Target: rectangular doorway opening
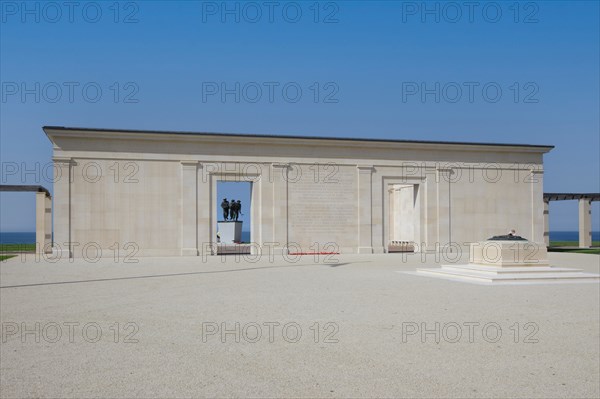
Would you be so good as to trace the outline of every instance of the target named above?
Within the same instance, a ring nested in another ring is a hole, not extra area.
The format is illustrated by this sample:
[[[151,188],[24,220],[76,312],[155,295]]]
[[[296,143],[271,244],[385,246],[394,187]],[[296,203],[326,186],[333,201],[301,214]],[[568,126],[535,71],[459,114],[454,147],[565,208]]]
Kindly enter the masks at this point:
[[[217,211],[217,242],[218,254],[250,254],[252,241],[251,228],[252,219],[251,214],[252,182],[244,181],[233,181],[219,180],[217,183],[217,199],[216,203]]]
[[[388,189],[389,199],[389,235],[388,252],[415,252],[419,226],[419,219],[418,194],[419,184],[391,184]]]

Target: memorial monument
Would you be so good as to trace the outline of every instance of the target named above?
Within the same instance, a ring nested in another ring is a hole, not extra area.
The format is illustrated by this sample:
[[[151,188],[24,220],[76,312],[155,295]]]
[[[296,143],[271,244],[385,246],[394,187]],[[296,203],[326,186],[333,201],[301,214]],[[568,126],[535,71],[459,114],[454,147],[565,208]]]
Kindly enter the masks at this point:
[[[242,226],[243,222],[238,220],[240,212],[241,206],[240,200],[231,200],[230,203],[225,197],[220,205],[223,210],[223,220],[218,222],[217,227],[218,240],[217,243],[222,244],[237,244],[241,243],[242,231]]]
[[[599,282],[600,276],[595,274],[584,273],[579,269],[575,269],[549,266],[546,244],[535,243],[514,234],[514,229],[507,235],[494,236],[484,241],[472,243],[470,247],[468,264],[444,265],[440,268],[427,268],[417,269],[417,274],[475,283],[492,284],[522,284],[545,283],[586,282]]]
[[[217,230],[222,242],[239,240],[236,233],[242,209],[236,211],[239,202],[216,197],[218,181],[250,182],[251,199],[244,209],[251,218],[252,251],[268,250],[278,254],[303,252],[380,253],[395,251],[434,252],[451,244],[461,245],[464,252],[469,249],[464,244],[505,231],[507,222],[534,243],[544,244],[543,155],[554,147],[546,145],[509,144],[407,140],[154,131],[57,127],[42,128],[52,144],[55,178],[53,195],[53,254],[63,257],[81,257],[86,244],[93,243],[102,250],[102,256],[111,256],[117,242],[121,249],[135,242],[136,256],[202,256],[217,244]],[[377,136],[375,132],[366,132],[366,136]]]

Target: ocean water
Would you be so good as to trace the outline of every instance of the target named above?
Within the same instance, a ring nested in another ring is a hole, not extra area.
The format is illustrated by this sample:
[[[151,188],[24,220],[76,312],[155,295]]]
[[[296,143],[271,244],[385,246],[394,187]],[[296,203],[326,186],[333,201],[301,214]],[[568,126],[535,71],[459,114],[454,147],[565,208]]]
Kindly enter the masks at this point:
[[[0,232],[0,243],[7,244],[26,244],[35,243],[35,232]],[[550,241],[578,241],[579,238],[578,231],[552,231],[550,234]],[[250,242],[250,231],[242,231],[242,242]],[[600,231],[592,231],[592,241],[600,241]]]
[[[36,237],[36,232],[0,232],[0,244],[31,244],[35,243]]]
[[[579,241],[579,231],[550,231],[550,241]],[[592,241],[600,241],[600,231],[592,231]]]
[[[242,242],[248,243],[249,241],[250,243],[250,236],[251,236],[249,231],[242,231]]]

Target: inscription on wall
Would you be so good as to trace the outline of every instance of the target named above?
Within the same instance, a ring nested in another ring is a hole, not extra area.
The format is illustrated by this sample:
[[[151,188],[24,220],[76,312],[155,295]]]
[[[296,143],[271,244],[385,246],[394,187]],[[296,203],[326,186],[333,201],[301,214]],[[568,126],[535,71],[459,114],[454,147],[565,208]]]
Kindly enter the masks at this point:
[[[331,251],[332,247],[323,249],[326,243],[333,243],[340,248],[357,246],[357,234],[352,234],[357,228],[357,206],[356,202],[357,194],[357,170],[355,166],[345,166],[321,164],[319,165],[293,165],[288,183],[289,191],[289,224],[289,242],[299,244],[305,251],[314,251],[315,243],[319,243],[319,249],[323,251]]]

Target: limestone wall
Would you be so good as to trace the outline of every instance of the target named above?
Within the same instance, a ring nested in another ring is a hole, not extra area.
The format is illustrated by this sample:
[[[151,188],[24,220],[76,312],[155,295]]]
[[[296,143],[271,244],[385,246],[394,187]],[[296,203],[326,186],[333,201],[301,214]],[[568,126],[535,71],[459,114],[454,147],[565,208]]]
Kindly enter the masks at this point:
[[[99,249],[103,257],[112,257],[174,255],[180,255],[181,188],[180,165],[173,162],[149,161],[138,160],[134,162],[118,159],[107,160],[99,159],[73,159],[70,210],[71,245],[73,253],[94,258]],[[64,242],[59,242],[60,246],[65,247]]]
[[[390,239],[414,241],[420,250],[436,250],[453,242],[463,246],[513,229],[533,241],[543,243],[543,179],[542,156],[548,147],[445,145],[418,143],[348,142],[301,139],[236,138],[205,135],[183,135],[48,129],[47,133],[53,142],[56,168],[64,176],[54,184],[54,229],[55,253],[80,257],[85,246],[91,252],[101,247],[103,256],[113,256],[118,246],[121,255],[134,252],[140,256],[203,255],[215,244],[218,201],[215,189],[219,180],[252,181],[252,208],[244,210],[252,214],[252,240],[261,248],[273,248],[278,251],[306,252],[385,253]],[[395,189],[398,195],[390,198]]]
[[[289,190],[288,206],[289,241],[297,245],[305,251],[329,252],[343,250],[347,252],[358,246],[358,234],[352,234],[356,229],[358,206],[356,199],[357,187],[357,172],[355,166],[322,165],[318,164],[308,165],[296,165],[295,170],[300,170],[302,174],[298,177],[291,176],[288,182]]]

